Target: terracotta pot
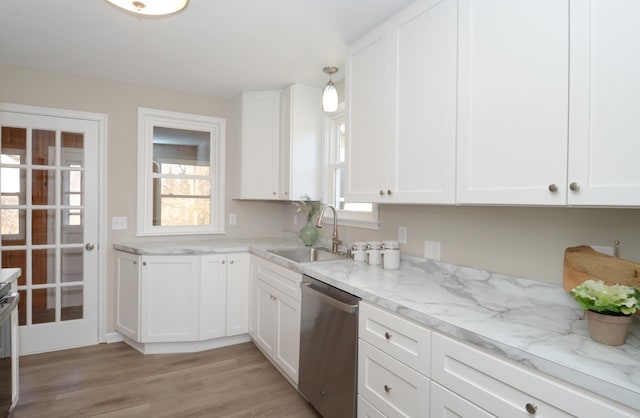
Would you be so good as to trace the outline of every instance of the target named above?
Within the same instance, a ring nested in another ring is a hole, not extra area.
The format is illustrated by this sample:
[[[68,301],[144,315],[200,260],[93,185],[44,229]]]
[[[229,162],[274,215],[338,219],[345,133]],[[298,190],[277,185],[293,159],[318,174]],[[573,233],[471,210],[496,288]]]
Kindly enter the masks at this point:
[[[615,346],[623,345],[625,341],[628,327],[632,319],[632,315],[621,316],[607,315],[591,311],[586,311],[589,324],[590,335],[593,340],[605,344]]]

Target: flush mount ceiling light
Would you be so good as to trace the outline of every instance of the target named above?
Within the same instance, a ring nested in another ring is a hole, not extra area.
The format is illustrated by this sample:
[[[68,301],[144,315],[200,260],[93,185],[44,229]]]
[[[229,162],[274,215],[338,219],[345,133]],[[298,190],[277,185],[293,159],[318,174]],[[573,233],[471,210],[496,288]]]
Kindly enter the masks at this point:
[[[322,107],[324,112],[331,113],[337,111],[338,107],[338,94],[333,82],[331,76],[339,70],[337,67],[330,66],[323,68],[323,72],[329,75],[329,80],[323,91],[322,96]]]
[[[187,4],[189,0],[146,0],[142,1],[120,0],[106,0],[111,3],[127,11],[137,14],[155,16],[167,15],[170,14],[175,13],[183,9]]]

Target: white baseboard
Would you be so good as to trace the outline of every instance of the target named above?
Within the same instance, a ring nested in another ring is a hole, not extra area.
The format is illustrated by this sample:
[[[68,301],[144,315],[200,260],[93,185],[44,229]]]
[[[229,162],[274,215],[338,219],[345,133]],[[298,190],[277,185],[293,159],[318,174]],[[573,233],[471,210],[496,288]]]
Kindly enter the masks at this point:
[[[107,333],[106,338],[106,343],[108,344],[112,343],[123,342],[125,337],[121,334],[117,332],[110,332],[112,333]]]

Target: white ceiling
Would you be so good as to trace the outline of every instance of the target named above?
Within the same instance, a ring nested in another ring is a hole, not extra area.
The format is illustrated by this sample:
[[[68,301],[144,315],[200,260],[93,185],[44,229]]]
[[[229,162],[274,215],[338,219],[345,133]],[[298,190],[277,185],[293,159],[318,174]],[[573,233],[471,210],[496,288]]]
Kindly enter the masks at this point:
[[[169,88],[187,92],[225,97],[233,97],[243,90],[279,88],[294,82],[321,87],[328,80],[321,68],[328,65],[338,66],[341,70],[333,79],[341,79],[344,74],[344,59],[347,45],[413,0],[191,0],[187,8],[177,14],[160,18],[140,18],[121,11],[104,0],[0,0],[0,63],[49,71],[60,72]]]

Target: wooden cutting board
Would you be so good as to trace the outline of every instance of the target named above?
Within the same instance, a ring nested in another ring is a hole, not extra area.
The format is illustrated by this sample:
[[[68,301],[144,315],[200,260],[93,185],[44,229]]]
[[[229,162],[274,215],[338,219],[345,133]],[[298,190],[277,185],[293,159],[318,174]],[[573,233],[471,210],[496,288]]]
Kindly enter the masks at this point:
[[[565,250],[564,258],[563,281],[563,286],[565,290],[569,291],[578,285],[589,279],[602,280],[608,285],[621,284],[629,286],[633,286],[640,289],[640,264],[627,260],[611,256],[596,251],[588,246],[584,245],[576,247],[570,247]]]

